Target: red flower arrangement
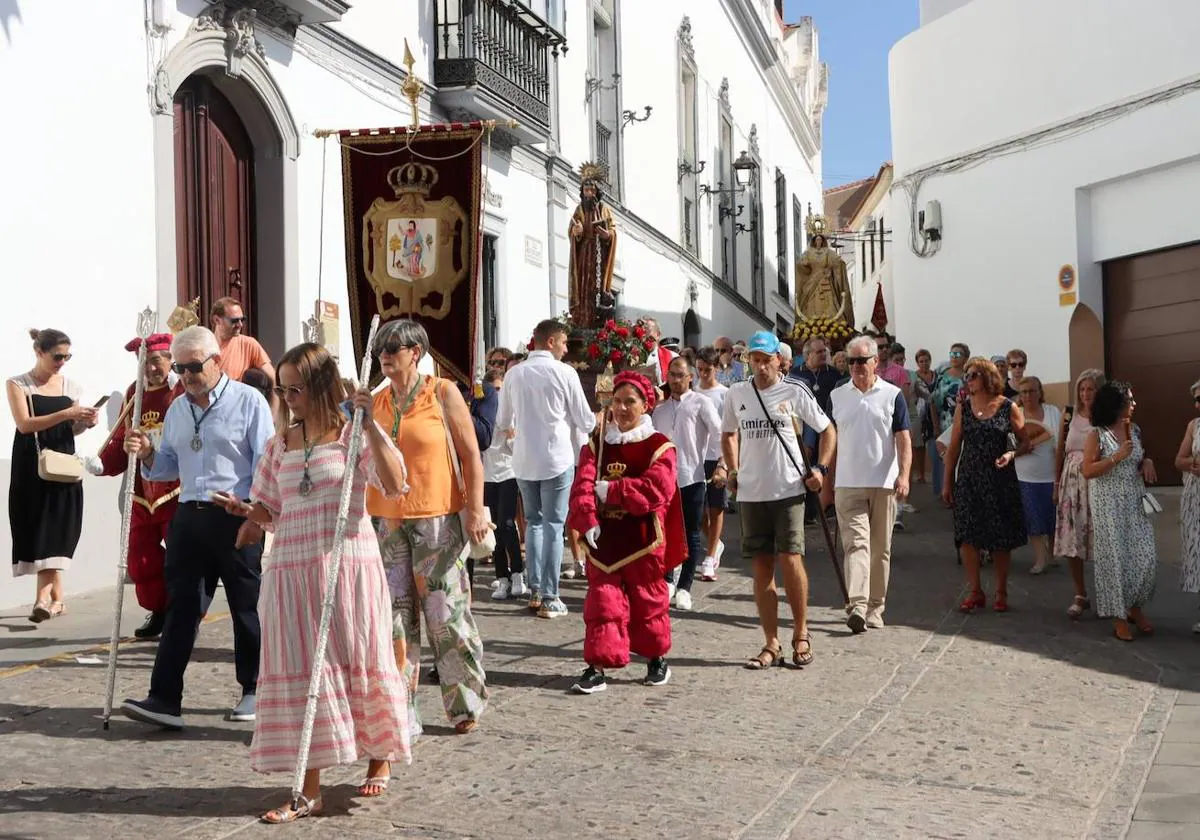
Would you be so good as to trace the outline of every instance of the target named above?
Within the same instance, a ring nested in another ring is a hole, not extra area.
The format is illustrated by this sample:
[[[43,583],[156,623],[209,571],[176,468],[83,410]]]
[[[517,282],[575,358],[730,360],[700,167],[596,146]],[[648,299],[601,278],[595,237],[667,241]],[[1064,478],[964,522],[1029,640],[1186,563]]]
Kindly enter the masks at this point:
[[[643,320],[632,322],[622,319],[610,319],[603,325],[587,348],[588,357],[594,362],[611,362],[614,366],[623,365],[630,367],[641,366],[648,358],[655,346],[653,339],[649,338]]]

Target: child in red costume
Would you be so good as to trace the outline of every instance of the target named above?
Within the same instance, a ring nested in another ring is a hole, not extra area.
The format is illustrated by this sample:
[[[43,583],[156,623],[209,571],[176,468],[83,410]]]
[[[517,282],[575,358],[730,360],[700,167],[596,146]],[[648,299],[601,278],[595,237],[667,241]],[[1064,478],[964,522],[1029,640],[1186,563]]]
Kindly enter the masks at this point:
[[[590,567],[584,609],[585,626],[584,657],[588,667],[572,689],[579,693],[591,694],[606,689],[605,668],[625,668],[632,652],[650,659],[645,685],[664,685],[671,676],[665,657],[671,646],[668,587],[663,574],[681,563],[688,553],[677,480],[675,447],[668,438],[655,430],[650,417],[658,394],[648,378],[635,372],[623,372],[614,377],[613,423],[607,427],[602,450],[596,437],[582,450],[570,496],[569,526],[584,536],[583,552]]]
[[[151,613],[142,627],[134,632],[138,639],[153,639],[161,634],[167,599],[164,575],[165,543],[170,522],[176,510],[180,490],[178,482],[151,482],[142,478],[140,470],[136,470],[132,488],[134,498],[127,563],[129,577],[133,580],[139,605]],[[153,437],[160,434],[163,419],[171,402],[183,392],[183,385],[169,385],[171,335],[159,333],[148,337],[144,375],[146,380],[139,428]],[[123,448],[127,422],[121,421],[99,456],[102,469],[98,474],[111,476],[122,475],[127,469],[128,457]],[[126,390],[123,414],[131,411],[136,382]],[[137,353],[142,339],[136,338],[127,344],[125,349]]]

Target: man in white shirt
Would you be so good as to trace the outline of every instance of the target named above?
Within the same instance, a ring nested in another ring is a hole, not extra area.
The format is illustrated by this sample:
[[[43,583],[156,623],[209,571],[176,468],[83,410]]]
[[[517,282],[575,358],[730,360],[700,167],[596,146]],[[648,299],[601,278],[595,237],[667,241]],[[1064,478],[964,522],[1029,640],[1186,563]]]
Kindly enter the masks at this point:
[[[832,391],[832,412],[840,440],[837,455],[835,502],[844,550],[844,569],[849,598],[848,626],[856,634],[871,628],[882,628],[890,566],[891,539],[898,500],[907,497],[912,456],[909,410],[903,390],[877,375],[878,358],[873,338],[862,335],[850,341],[846,349],[852,379]]]
[[[706,522],[707,552],[700,571],[700,579],[706,581],[715,581],[724,547],[721,537],[723,531],[725,511],[728,501],[728,493],[725,486],[710,481],[721,458],[721,434],[710,441],[709,449],[705,456],[705,477],[708,482],[706,490]],[[712,402],[719,417],[723,415],[725,397],[729,389],[718,381],[717,374],[720,362],[720,355],[715,347],[705,347],[700,350],[697,357],[697,368],[699,383],[696,392]]]
[[[678,354],[662,345],[662,334],[661,327],[655,318],[647,317],[642,319],[648,335],[655,343],[655,349],[649,353],[647,364],[655,369],[652,379],[655,385],[660,386],[666,384],[666,371],[669,364]]]
[[[752,379],[731,385],[726,396],[723,417],[723,444],[724,466],[719,464],[713,476],[714,483],[728,481],[739,498],[743,552],[753,556],[755,601],[766,643],[758,655],[747,662],[747,668],[762,669],[778,663],[783,655],[778,636],[778,601],[775,580],[775,564],[782,566],[786,594],[794,619],[795,635],[792,641],[792,663],[799,668],[812,663],[813,656],[806,623],[808,583],[803,561],[805,487],[819,492],[835,448],[837,433],[805,383],[781,375],[778,337],[766,330],[753,335],[748,345]],[[820,433],[818,461],[806,476],[796,431],[802,422]]]
[[[560,321],[548,319],[539,323],[533,332],[534,349],[525,361],[511,369],[505,378],[496,425],[497,434],[506,434],[513,429],[513,470],[520,490],[526,519],[526,568],[530,593],[529,608],[543,618],[555,618],[568,613],[558,594],[563,554],[563,534],[578,451],[573,446],[573,433],[590,434],[596,422],[575,370],[561,361],[567,350],[567,327]]]
[[[690,590],[697,567],[705,553],[701,532],[705,503],[705,457],[711,441],[720,439],[720,419],[712,402],[691,390],[692,374],[686,359],[676,357],[668,365],[668,383],[671,397],[655,407],[652,417],[655,428],[675,443],[677,474],[689,551],[687,560],[681,566],[678,583],[674,582],[671,571],[667,573],[668,585],[677,608],[686,611],[692,609]]]

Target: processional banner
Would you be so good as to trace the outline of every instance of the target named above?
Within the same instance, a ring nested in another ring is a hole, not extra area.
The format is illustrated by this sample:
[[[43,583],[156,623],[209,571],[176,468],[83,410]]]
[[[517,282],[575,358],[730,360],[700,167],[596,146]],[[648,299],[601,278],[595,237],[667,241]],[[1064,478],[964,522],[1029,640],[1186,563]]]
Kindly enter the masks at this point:
[[[339,132],[342,154],[347,270],[351,321],[356,357],[361,357],[369,322],[377,312],[383,323],[402,317],[420,322],[429,334],[432,352],[445,374],[469,383],[474,366],[481,223],[481,141],[486,127],[477,124],[425,125],[414,131],[403,128]]]

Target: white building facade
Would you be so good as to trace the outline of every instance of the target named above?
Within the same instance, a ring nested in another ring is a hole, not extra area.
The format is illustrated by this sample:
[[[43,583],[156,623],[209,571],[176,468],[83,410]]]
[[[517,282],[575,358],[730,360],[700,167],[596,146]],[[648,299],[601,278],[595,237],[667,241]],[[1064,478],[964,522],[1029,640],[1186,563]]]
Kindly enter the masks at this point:
[[[1052,399],[1066,403],[1070,382],[1085,367],[1101,367],[1139,387],[1140,418],[1161,473],[1192,411],[1187,386],[1200,375],[1200,248],[1200,218],[1192,211],[1200,180],[1200,6],[1187,0],[1094,3],[1089,0],[921,0],[921,27],[894,46],[890,58],[892,133],[896,180],[893,197],[895,320],[907,346],[926,345],[942,359],[952,341],[967,341],[975,354],[1003,353],[1017,345],[1029,353],[1031,373],[1041,376]],[[935,209],[940,204],[940,229],[932,235],[920,231],[921,213]]]
[[[820,207],[821,122],[828,82],[812,21],[784,27],[780,3],[764,0],[641,3],[630,0],[430,0],[414,3],[385,0],[146,0],[142,3],[73,3],[51,0],[0,12],[0,78],[7,80],[0,154],[10,161],[0,219],[7,236],[0,267],[16,299],[0,312],[0,357],[9,376],[31,367],[27,328],[61,328],[73,338],[74,357],[67,370],[91,399],[123,389],[133,377],[133,356],[123,351],[140,309],[151,305],[164,318],[181,301],[231,294],[246,302],[254,333],[275,357],[299,341],[318,300],[340,307],[340,347],[352,348],[346,283],[340,153],[336,139],[317,139],[313,130],[406,125],[410,107],[400,92],[406,39],[416,58],[415,73],[424,83],[422,120],[517,119],[520,129],[494,133],[487,177],[480,344],[522,345],[538,320],[568,310],[567,221],[578,200],[578,165],[601,158],[610,164],[609,197],[621,232],[615,274],[622,314],[658,316],[666,334],[683,336],[686,312],[693,342],[791,325],[794,270],[807,206]],[[84,534],[67,587],[78,592],[109,582],[117,544],[117,480],[87,478]],[[32,581],[3,578],[0,607],[29,601]],[[733,193],[733,164],[744,151],[756,164],[749,186]],[[81,453],[94,453],[106,431],[98,428],[78,439]],[[0,417],[0,438],[15,432],[8,413]],[[358,365],[343,351],[342,366],[348,374]],[[485,41],[507,50],[484,55]]]

